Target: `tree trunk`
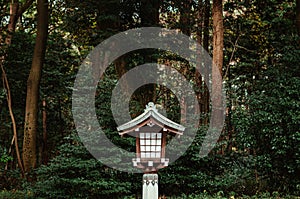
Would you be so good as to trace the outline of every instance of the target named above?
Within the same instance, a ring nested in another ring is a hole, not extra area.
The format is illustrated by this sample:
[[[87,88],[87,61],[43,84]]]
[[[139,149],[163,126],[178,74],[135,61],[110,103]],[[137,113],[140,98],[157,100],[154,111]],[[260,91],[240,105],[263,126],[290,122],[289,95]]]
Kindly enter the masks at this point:
[[[36,163],[37,159],[36,154],[36,139],[37,131],[38,111],[39,85],[41,77],[41,73],[45,55],[47,37],[48,35],[48,0],[37,0],[37,10],[38,14],[37,21],[37,34],[32,63],[32,65],[28,79],[27,84],[27,95],[26,99],[25,120],[24,132],[23,149],[23,162],[25,171],[27,172],[36,167]]]
[[[212,115],[215,115],[212,119],[211,124],[212,129],[217,128],[215,129],[221,128],[222,124],[223,112],[222,99],[220,95],[222,96],[222,77],[223,55],[223,42],[224,38],[223,31],[224,33],[223,24],[223,15],[222,17],[223,9],[222,0],[213,0],[213,55],[212,78],[212,92],[210,93],[211,97],[212,109]],[[223,154],[223,146],[221,150],[220,152]]]
[[[208,53],[209,51],[209,45],[210,37],[209,39],[210,12],[210,2],[209,0],[205,0],[204,4],[203,13],[203,38],[203,42],[202,40],[204,51],[205,49]],[[210,103],[209,95],[209,91],[207,85],[202,82],[201,89],[201,113],[203,114],[201,118],[202,118],[201,122],[203,125],[207,125],[208,123],[208,115]],[[203,81],[204,79],[206,84],[207,83],[209,82],[209,77],[208,73],[210,73],[208,71],[204,73]]]
[[[197,21],[197,29],[198,27],[196,34],[197,42],[201,45],[203,45],[203,31],[204,13],[204,9],[202,0],[198,2]],[[203,84],[202,77],[203,74],[200,74],[199,71],[196,70],[195,77],[195,81],[198,88],[198,89],[199,90],[195,91],[200,110],[195,109],[195,114],[198,115],[203,113],[203,106],[204,104],[202,88]],[[198,65],[199,64],[202,62],[201,57],[202,56],[198,56],[197,61]],[[201,48],[197,54],[201,55],[203,53]],[[204,123],[202,117],[200,117],[200,124],[202,124]]]
[[[143,27],[156,26],[159,24],[159,13],[160,1],[158,0],[142,0],[141,3],[141,9],[140,13],[141,19],[141,24]]]
[[[223,48],[224,44],[223,43],[224,37],[223,32],[224,34],[223,23],[223,9],[222,0],[213,0],[213,62],[218,68],[221,74],[222,74],[223,58]]]
[[[203,37],[203,47],[208,53],[209,47],[208,49],[209,45],[209,27],[210,11],[210,2],[209,0],[205,0],[204,14],[204,18],[203,23],[204,21],[203,27],[204,25],[203,30],[204,28]]]
[[[187,35],[190,36],[191,32],[191,21],[190,23],[191,18],[190,16],[192,3],[191,0],[186,0],[181,2],[182,6],[181,12],[180,15],[180,25],[182,33]]]
[[[47,137],[47,106],[46,99],[43,99],[42,105],[43,107],[42,115],[43,127],[43,140],[42,157],[42,164],[47,165],[48,163],[48,154],[47,139],[48,135]]]
[[[162,3],[158,0],[142,0],[141,3],[140,15],[141,19],[141,26],[143,27],[147,27],[158,26],[159,24],[159,13],[160,3]],[[155,84],[145,84],[147,85],[143,85],[143,90],[140,91],[143,93],[139,93],[135,96],[137,100],[142,108],[144,107],[151,101],[155,102],[156,100],[156,88],[157,88]],[[155,63],[157,62],[157,58],[153,56],[157,53],[157,49],[142,49],[140,52],[144,60],[144,63]]]
[[[15,2],[10,4],[10,18],[8,28],[8,35],[7,35],[5,43],[9,45],[11,44],[12,35],[15,30],[15,28],[17,20],[17,15],[19,7],[19,2],[17,1]]]

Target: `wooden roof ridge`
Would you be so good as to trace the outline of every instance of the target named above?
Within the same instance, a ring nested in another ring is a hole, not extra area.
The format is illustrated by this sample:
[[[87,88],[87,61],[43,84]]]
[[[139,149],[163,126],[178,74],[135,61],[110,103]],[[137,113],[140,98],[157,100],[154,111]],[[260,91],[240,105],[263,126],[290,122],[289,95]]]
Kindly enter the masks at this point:
[[[182,134],[185,129],[185,127],[169,119],[158,112],[154,103],[153,102],[149,102],[146,106],[146,108],[143,113],[132,120],[128,122],[117,127],[117,131],[118,130],[120,135],[122,135],[131,132],[140,127],[141,124],[145,124],[145,121],[150,120],[152,118],[163,125],[164,126],[169,128],[167,129],[173,129],[172,132],[177,133],[182,135]]]

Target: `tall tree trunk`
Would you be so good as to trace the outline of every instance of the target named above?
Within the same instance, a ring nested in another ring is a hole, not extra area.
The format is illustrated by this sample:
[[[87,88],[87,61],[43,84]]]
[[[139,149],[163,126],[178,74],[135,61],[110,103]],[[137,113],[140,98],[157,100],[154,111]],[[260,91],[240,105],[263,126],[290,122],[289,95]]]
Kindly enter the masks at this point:
[[[191,34],[191,14],[192,0],[187,0],[185,1],[181,1],[180,20],[180,28],[183,34],[190,36]],[[188,94],[184,92],[186,91],[181,91],[185,94],[183,94],[181,99],[178,99],[180,104],[181,110],[181,116],[180,123],[185,124],[187,119],[187,108],[186,97],[184,97]],[[181,67],[180,71],[185,77],[189,71],[189,69],[190,65],[185,63],[181,63]],[[185,48],[189,48],[190,43],[185,43],[182,45],[185,45]]]
[[[202,0],[198,2],[197,19],[197,30],[196,34],[197,38],[197,42],[201,45],[203,45],[203,30],[204,12],[203,2]],[[197,102],[198,100],[200,110],[195,109],[195,114],[197,115],[203,113],[203,106],[204,104],[202,88],[203,84],[202,77],[203,74],[200,74],[199,71],[196,70],[195,77],[195,81],[198,88],[199,89],[195,92],[197,97]],[[197,61],[198,65],[199,64],[202,62],[201,57],[202,56],[198,56]],[[197,51],[197,54],[201,55],[203,53],[201,48],[198,53]],[[203,120],[201,116],[200,119],[200,124],[203,124]]]
[[[159,24],[159,9],[161,4],[160,0],[141,0],[140,16],[141,18],[141,26],[144,27],[158,26]],[[156,102],[156,85],[154,84],[148,84],[143,86],[142,94],[140,93],[136,96],[137,100],[140,104],[143,109],[147,104],[150,101]],[[144,63],[155,63],[157,62],[157,58],[153,56],[157,53],[157,49],[144,49],[140,51],[144,59]]]
[[[210,0],[205,0],[205,4],[204,19],[204,24],[203,43],[203,47],[208,53],[209,51],[209,43],[210,39],[209,37],[210,19],[210,8],[211,10]],[[204,87],[203,90],[204,90],[203,97],[204,104],[203,111],[204,113],[208,113],[209,112],[210,102],[209,95],[209,91],[207,86],[202,86]],[[208,124],[208,116],[207,114],[205,115],[204,124]],[[204,73],[206,74],[206,77],[204,77],[207,81],[205,82],[208,82],[209,76],[208,78],[208,73]]]
[[[211,122],[212,128],[220,128],[222,124],[223,113],[222,106],[222,99],[220,95],[222,96],[222,77],[223,55],[223,42],[224,38],[223,31],[224,33],[223,24],[223,4],[222,0],[213,0],[213,55],[212,78],[212,91],[210,95],[211,95],[212,107],[212,115],[214,115]],[[221,150],[220,152],[223,154],[223,146]]]
[[[223,4],[222,0],[213,0],[213,62],[218,68],[220,73],[222,74],[223,58],[224,36],[223,19]]]
[[[296,0],[296,24],[299,37],[300,35],[300,0]]]
[[[25,120],[24,132],[23,149],[23,162],[25,171],[27,172],[31,169],[36,167],[36,163],[37,159],[36,154],[36,141],[37,131],[38,111],[39,85],[41,77],[41,73],[45,55],[47,37],[48,35],[48,0],[37,0],[37,10],[38,14],[37,21],[37,34],[33,57],[32,64],[30,72],[27,83],[27,95],[26,99]]]

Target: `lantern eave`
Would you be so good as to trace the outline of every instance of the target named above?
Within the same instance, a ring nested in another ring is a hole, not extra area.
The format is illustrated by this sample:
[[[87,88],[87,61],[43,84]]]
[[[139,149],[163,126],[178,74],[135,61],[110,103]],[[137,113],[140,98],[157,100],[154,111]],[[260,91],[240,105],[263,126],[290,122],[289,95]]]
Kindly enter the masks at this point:
[[[124,124],[117,127],[118,132],[119,130],[119,135],[124,135],[134,131],[151,122],[163,128],[165,128],[170,132],[180,135],[184,135],[183,134],[185,127],[169,119],[158,112],[153,102],[149,102],[145,109],[143,113],[132,120]]]

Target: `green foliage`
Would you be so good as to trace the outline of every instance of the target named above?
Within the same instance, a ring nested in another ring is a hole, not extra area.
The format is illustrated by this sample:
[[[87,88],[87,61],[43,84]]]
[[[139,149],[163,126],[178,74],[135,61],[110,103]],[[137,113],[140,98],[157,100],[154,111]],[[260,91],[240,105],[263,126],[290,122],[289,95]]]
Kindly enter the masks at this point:
[[[33,195],[34,194],[30,192],[18,191],[19,190],[10,191],[2,190],[0,193],[0,199],[8,199],[6,198],[13,199],[18,199],[22,198],[27,199],[34,198]]]
[[[40,167],[36,172],[38,178],[36,183],[30,191],[34,192],[36,198],[90,198],[94,197],[103,198],[117,198],[131,193],[134,188],[132,185],[133,181],[128,180],[132,175],[119,172],[107,167],[92,157],[85,148],[79,141],[77,137],[68,138],[69,143],[62,145],[59,149],[60,154],[53,159],[52,160],[49,165]]]
[[[299,175],[299,121],[299,96],[300,85],[299,60],[299,48],[298,46],[299,38],[296,34],[295,29],[293,25],[294,15],[292,11],[294,8],[294,3],[287,1],[254,1],[252,5],[234,5],[240,8],[246,6],[246,8],[239,17],[232,17],[228,23],[237,26],[226,26],[230,28],[240,27],[237,32],[228,30],[229,38],[237,38],[238,44],[237,50],[234,55],[235,63],[229,68],[229,79],[228,84],[231,97],[231,103],[233,107],[232,118],[234,130],[234,141],[238,153],[243,156],[252,157],[252,166],[246,165],[246,168],[252,169],[256,172],[256,182],[257,190],[269,190],[299,193],[297,186],[300,182]]]
[[[169,197],[167,198],[174,199],[276,199],[281,198],[290,199],[294,199],[298,198],[297,196],[289,195],[282,195],[277,192],[270,193],[268,192],[261,193],[249,196],[247,195],[238,196],[236,197],[234,192],[228,195],[224,195],[223,191],[220,191],[215,194],[211,195],[207,194],[207,193],[205,190],[203,193],[199,194],[191,194],[187,195],[183,194],[180,196]]]
[[[0,159],[0,165],[3,164],[4,164],[13,159],[9,154],[8,156],[6,149],[5,148],[3,149],[0,145],[0,156],[1,154]]]

